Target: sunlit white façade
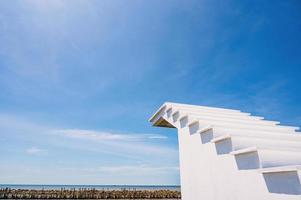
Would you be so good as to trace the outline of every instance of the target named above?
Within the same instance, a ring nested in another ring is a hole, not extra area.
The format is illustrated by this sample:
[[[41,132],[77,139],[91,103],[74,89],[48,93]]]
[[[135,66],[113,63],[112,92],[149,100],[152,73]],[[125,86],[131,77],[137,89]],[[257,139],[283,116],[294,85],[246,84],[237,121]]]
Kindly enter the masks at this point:
[[[167,102],[162,105],[154,115],[150,118],[150,122],[155,126],[173,128],[177,128],[178,132],[180,163],[180,169],[182,200],[301,200],[301,134],[295,131],[300,128],[295,127],[279,125],[279,122],[266,120],[263,117],[253,116],[249,113],[245,113],[237,110],[172,103]]]

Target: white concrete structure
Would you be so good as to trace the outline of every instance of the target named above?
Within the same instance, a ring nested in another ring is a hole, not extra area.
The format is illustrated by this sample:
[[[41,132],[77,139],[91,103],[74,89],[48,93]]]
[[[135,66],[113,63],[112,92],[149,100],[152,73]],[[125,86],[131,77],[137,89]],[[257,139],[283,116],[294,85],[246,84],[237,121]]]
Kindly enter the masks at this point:
[[[279,125],[279,122],[264,120],[262,117],[252,116],[248,113],[244,113],[238,110],[225,109],[172,103],[165,103],[159,109],[151,118],[150,121],[154,126],[174,128],[178,128],[178,133],[180,161],[180,169],[182,200],[297,200],[301,200],[301,187],[300,183],[301,173],[301,135],[295,131],[299,128],[294,127]]]

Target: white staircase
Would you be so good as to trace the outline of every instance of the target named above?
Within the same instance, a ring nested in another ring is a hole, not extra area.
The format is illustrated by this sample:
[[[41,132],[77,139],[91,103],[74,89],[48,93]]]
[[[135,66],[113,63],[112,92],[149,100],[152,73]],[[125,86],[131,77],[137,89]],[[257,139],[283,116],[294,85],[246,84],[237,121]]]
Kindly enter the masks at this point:
[[[284,126],[275,121],[264,120],[264,118],[256,116],[236,110],[172,103],[165,103],[160,108],[150,119],[154,126],[174,128],[178,129],[182,199],[187,200],[257,200],[282,199],[301,199],[301,181],[300,177],[301,163],[301,134],[297,132],[298,127]]]

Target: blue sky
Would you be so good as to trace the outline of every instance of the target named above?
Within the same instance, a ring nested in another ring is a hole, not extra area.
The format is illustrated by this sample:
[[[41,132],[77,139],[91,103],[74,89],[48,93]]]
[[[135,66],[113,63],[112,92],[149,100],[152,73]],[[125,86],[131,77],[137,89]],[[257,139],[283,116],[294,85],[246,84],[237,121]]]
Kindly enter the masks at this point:
[[[68,0],[15,0],[13,1],[0,1],[0,170],[0,183],[71,184],[179,184],[178,152],[176,130],[151,127],[148,119],[161,104],[166,101],[239,109],[290,125],[301,126],[300,85],[301,65],[301,5],[298,0],[278,1],[269,1],[167,0],[142,1],[138,0]]]

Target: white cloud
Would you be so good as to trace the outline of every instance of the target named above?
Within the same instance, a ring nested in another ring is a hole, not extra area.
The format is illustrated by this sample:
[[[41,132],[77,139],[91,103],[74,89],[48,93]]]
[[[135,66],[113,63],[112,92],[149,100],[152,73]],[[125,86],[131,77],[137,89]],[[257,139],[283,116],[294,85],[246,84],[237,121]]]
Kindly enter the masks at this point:
[[[131,136],[116,134],[111,133],[107,132],[95,131],[90,130],[72,129],[63,129],[59,130],[54,130],[53,132],[57,134],[60,134],[64,136],[72,138],[85,139],[100,140],[104,141],[109,140],[126,140],[131,139]]]
[[[148,138],[151,139],[168,139],[168,137],[163,135],[159,135],[151,134],[153,135],[149,135]]]
[[[82,149],[88,151],[107,153],[117,156],[127,157],[132,158],[139,158],[147,156],[155,157],[159,156],[173,157],[177,156],[177,149],[171,148],[155,142],[159,140],[165,140],[168,138],[166,136],[157,134],[135,133],[123,133],[111,131],[112,132],[90,130],[78,129],[57,129],[50,131],[50,134],[65,138],[69,138],[73,140],[68,140],[68,142],[74,142],[73,148]],[[66,142],[63,143],[66,145]]]
[[[168,173],[174,171],[179,171],[179,167],[175,166],[159,166],[161,167],[155,166],[142,165],[134,166],[130,165],[126,165],[124,166],[106,166],[98,168],[99,171],[105,172],[124,173],[140,173],[138,174],[147,173],[153,173],[151,174],[157,173],[155,174],[162,173]]]
[[[141,174],[139,175],[146,174],[152,174],[169,173],[178,172],[180,167],[176,166],[161,166],[141,165],[121,165],[119,166],[103,166],[99,167],[83,168],[67,167],[59,169],[65,171],[81,172],[90,173],[99,173],[128,174]]]
[[[43,149],[36,147],[32,146],[34,147],[31,147],[27,149],[26,148],[26,153],[32,155],[42,155],[48,152],[44,149]]]
[[[34,148],[30,149],[27,149],[26,153],[31,154],[45,154],[46,152],[39,151],[35,144],[46,145],[50,148],[61,149],[66,149],[87,152],[93,152],[116,157],[120,157],[138,160],[152,159],[161,160],[162,157],[167,157],[171,160],[176,159],[178,155],[178,151],[176,147],[171,147],[168,143],[167,137],[160,134],[138,133],[127,133],[116,131],[103,131],[76,129],[64,129],[47,125],[12,115],[0,114],[0,138],[9,138],[13,135],[17,136],[18,140],[23,141],[29,141]]]
[[[157,139],[166,139],[169,137],[163,136],[165,135],[152,134],[145,134],[141,133],[141,134],[137,133],[131,134],[109,132],[79,129],[61,129],[59,130],[53,130],[52,132],[55,134],[61,135],[67,137],[80,139],[84,139],[98,141],[137,141]]]
[[[59,181],[63,183],[70,184],[90,183],[99,184],[101,179],[103,184],[141,184],[172,183],[177,175],[176,168],[170,167],[178,165],[178,150],[175,146],[171,146],[169,142],[163,134],[135,133],[127,133],[115,131],[103,131],[75,129],[65,129],[23,118],[19,116],[0,114],[0,138],[6,138],[12,149],[18,149],[21,144],[29,147],[16,151],[33,157],[46,156],[50,153],[56,157],[50,156],[48,161],[44,161],[51,166],[47,169],[41,168],[33,163],[29,164],[27,168],[33,168],[32,172],[26,172],[27,175],[23,177],[25,173],[25,169],[20,170],[20,173],[15,175],[16,182],[29,181],[38,174],[40,175],[39,183],[55,183]],[[10,181],[10,176],[5,177],[1,177],[1,182]],[[58,168],[73,167],[76,169],[63,171]],[[95,163],[90,162],[91,155],[95,156]],[[51,174],[60,173],[61,177],[59,179]],[[11,175],[14,170],[6,169]],[[5,149],[0,147],[1,151],[5,151],[10,152]],[[142,176],[146,178],[140,183]],[[74,165],[69,166],[70,162],[74,162]],[[77,177],[75,181],[72,177]],[[75,156],[79,154],[84,156]]]

